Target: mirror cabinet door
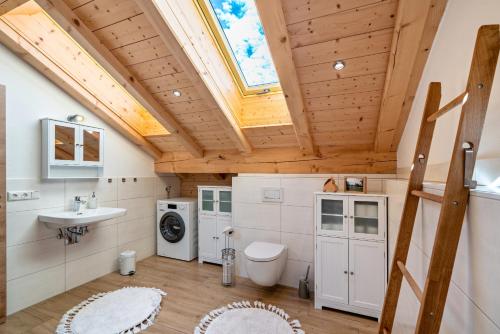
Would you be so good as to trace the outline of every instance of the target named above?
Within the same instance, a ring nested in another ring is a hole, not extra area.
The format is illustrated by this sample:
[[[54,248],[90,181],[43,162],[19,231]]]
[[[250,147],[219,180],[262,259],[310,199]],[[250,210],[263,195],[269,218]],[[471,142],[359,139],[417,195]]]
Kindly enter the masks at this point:
[[[76,161],[76,147],[75,143],[76,137],[76,128],[74,127],[57,124],[54,127],[54,160],[59,161]]]
[[[83,138],[82,142],[83,154],[83,162],[99,162],[101,159],[101,135],[102,137],[101,131],[84,128],[83,131]]]

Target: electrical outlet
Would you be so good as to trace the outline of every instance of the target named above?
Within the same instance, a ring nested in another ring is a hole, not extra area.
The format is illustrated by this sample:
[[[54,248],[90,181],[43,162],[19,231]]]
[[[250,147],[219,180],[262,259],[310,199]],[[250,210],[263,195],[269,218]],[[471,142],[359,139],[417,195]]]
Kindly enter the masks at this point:
[[[28,190],[24,191],[8,191],[7,194],[7,200],[10,201],[16,201],[29,200],[40,199],[40,191],[36,190]]]

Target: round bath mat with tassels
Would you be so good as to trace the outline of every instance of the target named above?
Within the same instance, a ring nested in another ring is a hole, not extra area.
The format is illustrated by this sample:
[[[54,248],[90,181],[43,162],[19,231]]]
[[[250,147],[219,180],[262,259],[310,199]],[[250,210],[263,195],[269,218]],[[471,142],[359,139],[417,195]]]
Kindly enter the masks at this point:
[[[84,301],[67,312],[62,318],[56,331],[56,334],[128,334],[137,333],[151,326],[160,311],[162,298],[166,293],[158,289],[153,288],[135,287],[126,287],[121,289],[110,292],[97,294]]]
[[[195,329],[194,334],[232,334],[236,333],[241,334],[305,334],[298,320],[291,320],[285,311],[275,306],[256,301],[253,304],[248,301],[232,303],[210,312],[202,319],[200,323]]]

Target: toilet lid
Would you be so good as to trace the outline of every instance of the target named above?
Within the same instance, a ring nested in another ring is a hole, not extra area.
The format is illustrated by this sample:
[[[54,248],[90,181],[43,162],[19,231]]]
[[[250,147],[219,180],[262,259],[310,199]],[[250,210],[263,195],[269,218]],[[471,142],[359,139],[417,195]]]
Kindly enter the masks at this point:
[[[274,260],[280,256],[285,249],[285,245],[265,242],[253,242],[246,248],[244,252],[247,258],[250,260],[258,262],[265,262]]]

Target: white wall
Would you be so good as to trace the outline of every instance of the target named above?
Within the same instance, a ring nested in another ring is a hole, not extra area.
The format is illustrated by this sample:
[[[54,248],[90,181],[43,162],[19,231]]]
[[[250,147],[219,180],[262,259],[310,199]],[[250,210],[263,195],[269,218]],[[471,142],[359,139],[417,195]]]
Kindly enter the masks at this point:
[[[7,86],[7,190],[40,190],[40,200],[7,202],[7,307],[10,314],[40,301],[94,279],[117,269],[117,259],[119,252],[125,249],[136,249],[139,259],[155,254],[156,248],[155,205],[156,199],[166,197],[165,186],[172,185],[171,197],[180,193],[180,180],[173,176],[160,178],[153,172],[153,159],[100,120],[0,44],[0,84]],[[41,132],[40,119],[47,117],[64,120],[69,114],[80,114],[86,116],[85,124],[101,127],[106,130],[104,178],[91,180],[59,180],[41,181]],[[69,209],[75,195],[88,195],[96,191],[100,206],[123,207],[129,209],[126,216],[97,224],[91,227],[89,233],[77,244],[65,246],[64,241],[56,238],[57,232],[38,222],[37,217],[40,212]]]
[[[284,274],[281,278],[280,284],[297,288],[300,277],[304,277],[308,264],[311,268],[310,278],[314,280],[314,227],[313,192],[321,191],[325,180],[333,176],[341,191],[343,191],[343,175],[330,175],[308,174],[301,175],[273,174],[240,174],[233,178],[233,222],[235,229],[234,239],[238,257],[237,266],[237,272],[240,276],[247,277],[242,254],[245,248],[253,241],[264,241],[280,243],[288,245],[288,259]],[[262,202],[261,196],[263,187],[277,187],[283,189],[283,203]],[[393,177],[392,175],[368,175],[368,192],[383,192],[383,179]]]
[[[463,92],[466,86],[477,31],[480,26],[486,24],[500,24],[500,1],[496,0],[448,0],[448,4],[433,44],[421,81],[419,85],[409,118],[398,149],[398,168],[402,168],[406,171],[411,164],[429,83],[433,81],[440,81],[442,85],[442,105]],[[478,165],[479,181],[484,184],[489,184],[500,175],[500,112],[500,61],[497,68],[491,95],[478,157],[480,159],[494,159],[485,161]],[[438,119],[433,143],[429,158],[428,180],[445,180],[459,118],[459,108]],[[492,163],[496,168],[487,168]]]
[[[498,286],[500,279],[500,246],[498,242],[500,227],[498,220],[500,213],[500,195],[496,194],[472,191],[462,232],[440,333],[500,334],[500,290]],[[420,202],[412,239],[407,266],[419,284],[423,289],[429,262],[441,205],[430,201]],[[390,258],[392,256],[400,220],[407,184],[406,180],[386,180],[386,190],[389,195],[389,242]],[[420,304],[407,284],[403,283],[400,300],[397,311],[394,332],[399,334],[413,333]],[[424,189],[429,192],[443,195],[443,185],[427,184]]]

